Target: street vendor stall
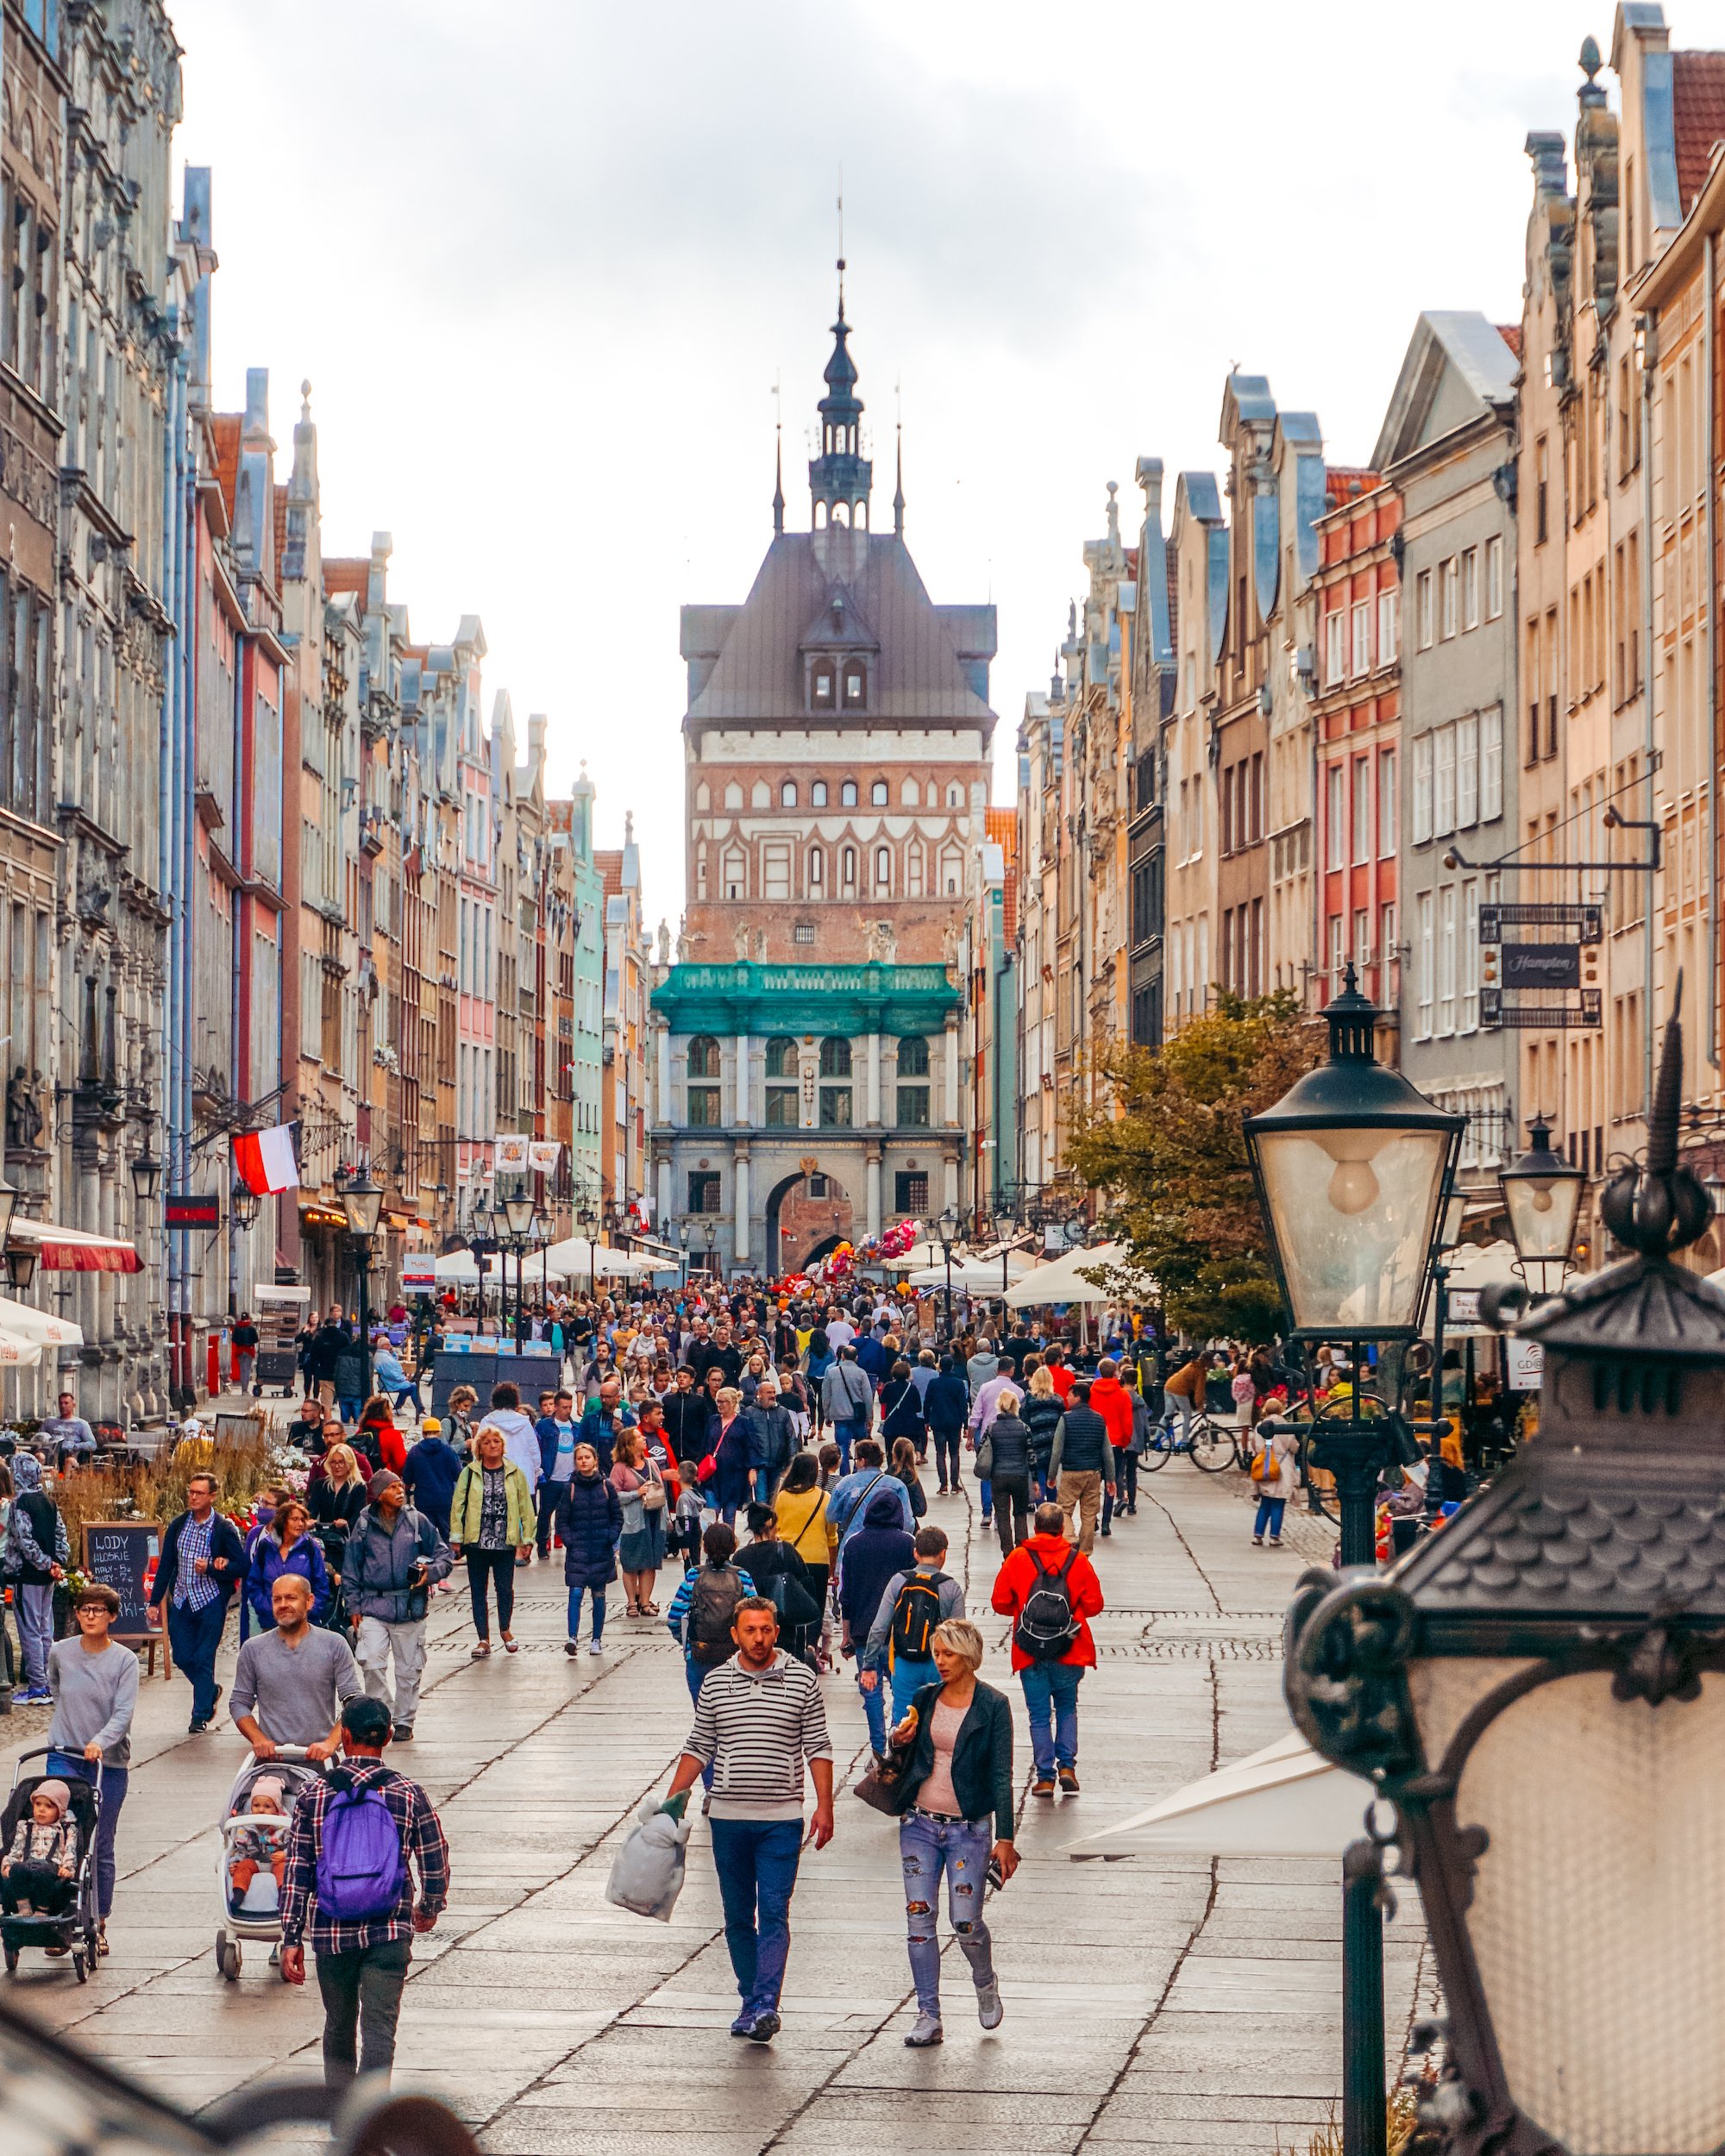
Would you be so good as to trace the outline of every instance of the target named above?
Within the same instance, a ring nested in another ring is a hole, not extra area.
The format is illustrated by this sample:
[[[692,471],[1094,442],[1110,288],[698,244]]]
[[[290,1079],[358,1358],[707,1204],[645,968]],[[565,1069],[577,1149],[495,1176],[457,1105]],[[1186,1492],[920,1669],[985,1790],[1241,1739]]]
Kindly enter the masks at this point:
[[[259,1338],[254,1382],[260,1386],[279,1385],[283,1397],[292,1396],[298,1376],[298,1338],[309,1307],[311,1294],[309,1286],[258,1283],[254,1286],[253,1299]]]

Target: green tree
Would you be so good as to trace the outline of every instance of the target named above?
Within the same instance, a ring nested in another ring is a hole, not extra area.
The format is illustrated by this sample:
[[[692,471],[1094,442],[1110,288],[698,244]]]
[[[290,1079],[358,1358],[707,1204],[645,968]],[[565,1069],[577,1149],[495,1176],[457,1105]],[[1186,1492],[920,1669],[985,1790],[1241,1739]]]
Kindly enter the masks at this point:
[[[1271,1104],[1322,1057],[1323,1028],[1303,1015],[1294,995],[1286,991],[1250,1000],[1220,992],[1214,1009],[1191,1021],[1158,1049],[1118,1045],[1105,1053],[1099,1066],[1108,1091],[1102,1104],[1074,1112],[1070,1157],[1084,1178],[1103,1195],[1106,1229],[1130,1244],[1132,1266],[1154,1275],[1170,1326],[1200,1338],[1220,1334],[1257,1342],[1271,1338],[1285,1322],[1242,1134],[1242,1119]]]

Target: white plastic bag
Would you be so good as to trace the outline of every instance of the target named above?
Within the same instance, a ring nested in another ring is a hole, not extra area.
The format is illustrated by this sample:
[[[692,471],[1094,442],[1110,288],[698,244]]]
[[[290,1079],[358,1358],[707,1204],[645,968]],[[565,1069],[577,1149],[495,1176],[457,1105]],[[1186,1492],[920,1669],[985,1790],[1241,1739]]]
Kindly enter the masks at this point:
[[[685,1849],[692,1827],[687,1817],[677,1819],[661,1809],[657,1801],[650,1798],[643,1806],[633,1827],[614,1859],[606,1890],[607,1901],[642,1915],[668,1922],[685,1876]]]

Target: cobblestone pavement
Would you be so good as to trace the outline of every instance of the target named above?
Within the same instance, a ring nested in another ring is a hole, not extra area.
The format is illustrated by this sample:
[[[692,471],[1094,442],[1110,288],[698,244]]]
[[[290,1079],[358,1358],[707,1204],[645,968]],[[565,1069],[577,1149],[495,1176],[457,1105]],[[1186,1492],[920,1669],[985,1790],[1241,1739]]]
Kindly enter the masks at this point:
[[[803,1858],[781,2038],[770,2049],[737,2044],[725,2032],[737,2006],[704,1828],[695,1828],[688,1881],[670,1925],[633,1918],[603,1900],[611,1856],[643,1796],[662,1786],[690,1712],[677,1651],[660,1620],[611,1620],[604,1658],[564,1658],[561,1573],[539,1564],[518,1575],[520,1655],[470,1662],[465,1592],[439,1599],[417,1740],[391,1756],[434,1792],[453,1844],[451,1908],[414,1952],[397,2073],[452,2103],[499,2156],[671,2156],[694,2134],[708,2156],[869,2150],[903,2142],[1067,2156],[1096,2144],[1234,2153],[1302,2149],[1339,2090],[1339,1883],[1335,1865],[1284,1858],[1072,1864],[1065,1845],[1283,1733],[1278,1644],[1282,1608],[1303,1564],[1328,1554],[1330,1530],[1302,1522],[1299,1549],[1252,1550],[1241,1477],[1204,1477],[1178,1460],[1142,1483],[1138,1508],[1096,1552],[1110,1608],[1096,1626],[1101,1657],[1081,1695],[1081,1797],[1033,1802],[1019,1709],[1020,1873],[989,1905],[1007,2021],[991,2035],[975,2023],[966,1971],[949,1944],[944,2047],[913,2053],[901,2042],[912,2018],[894,1825],[842,1795],[834,1844]],[[215,1817],[244,1752],[232,1731],[189,1737],[184,1683],[146,1681],[121,1842],[113,1954],[87,1988],[31,1955],[8,1994],[189,2106],[279,2071],[317,2071],[317,1990],[287,1991],[254,1949],[235,1984],[216,1973]],[[967,1493],[931,1499],[991,1645],[988,1677],[1010,1689],[1003,1626],[986,1611],[999,1553]],[[1429,1985],[1418,1914],[1408,1897],[1387,1938],[1390,2057]],[[852,1680],[833,1676],[825,1686],[844,1781],[867,1763],[863,1721]],[[5,1729],[15,1747],[41,1740],[42,1710],[19,1709]]]

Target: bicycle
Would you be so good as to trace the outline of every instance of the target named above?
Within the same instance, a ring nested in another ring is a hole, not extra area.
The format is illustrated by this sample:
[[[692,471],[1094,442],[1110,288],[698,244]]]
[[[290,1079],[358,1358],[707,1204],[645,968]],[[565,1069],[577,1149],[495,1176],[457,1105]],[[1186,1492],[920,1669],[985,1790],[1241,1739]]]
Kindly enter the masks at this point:
[[[1214,1421],[1207,1413],[1195,1415],[1182,1435],[1175,1438],[1171,1424],[1161,1425],[1140,1457],[1140,1469],[1148,1472],[1159,1471],[1176,1453],[1188,1454],[1200,1471],[1213,1474],[1242,1463],[1238,1433],[1232,1426]]]

